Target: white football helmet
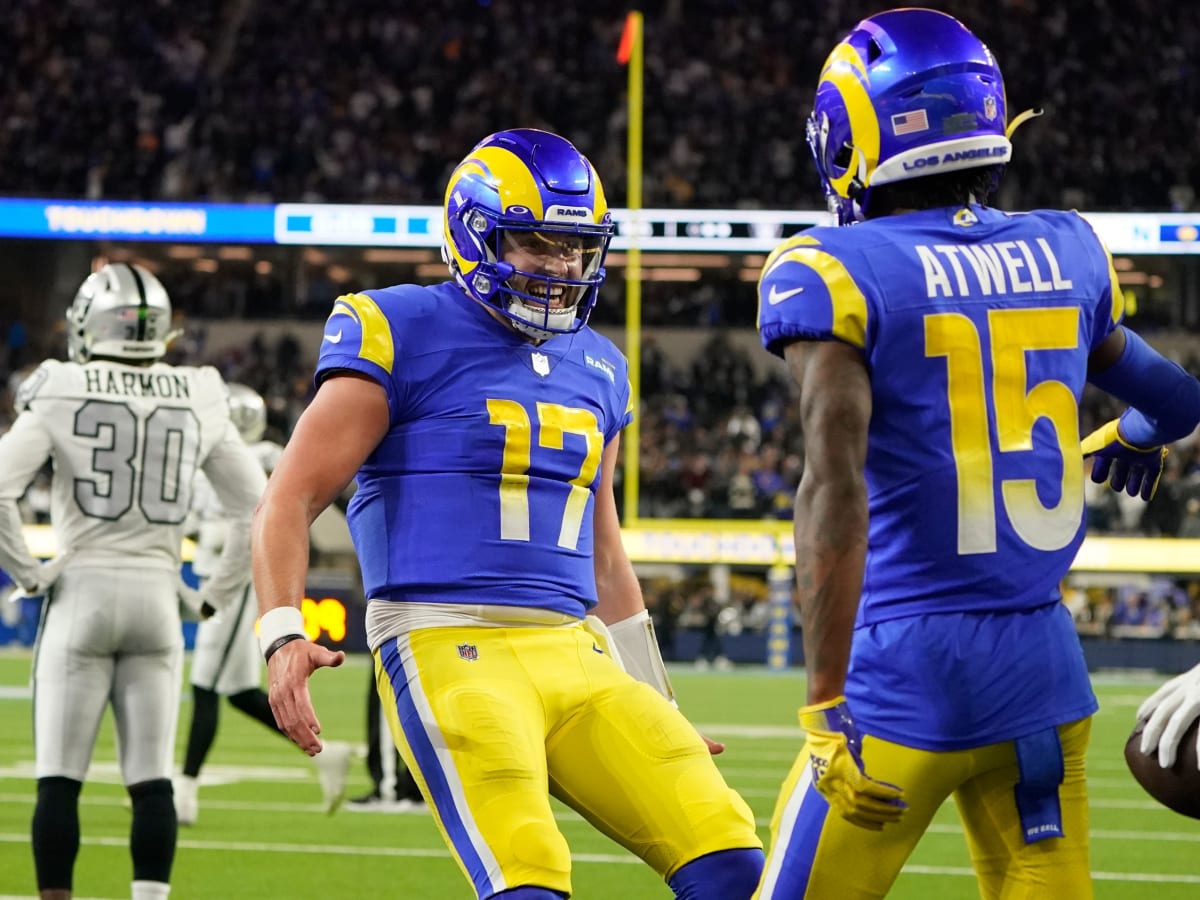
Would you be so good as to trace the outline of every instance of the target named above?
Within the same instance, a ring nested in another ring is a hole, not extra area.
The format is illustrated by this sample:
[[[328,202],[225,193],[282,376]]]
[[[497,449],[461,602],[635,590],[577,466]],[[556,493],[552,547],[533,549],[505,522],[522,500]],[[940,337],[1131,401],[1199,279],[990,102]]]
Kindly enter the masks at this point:
[[[109,263],[88,277],[80,287],[66,313],[69,359],[83,363],[98,357],[129,361],[157,360],[165,355],[171,327],[171,306],[168,294],[158,279],[142,266],[126,263]]]
[[[254,444],[263,438],[267,424],[267,412],[265,402],[262,396],[248,386],[238,383],[228,383],[231,418],[243,440],[248,444]]]

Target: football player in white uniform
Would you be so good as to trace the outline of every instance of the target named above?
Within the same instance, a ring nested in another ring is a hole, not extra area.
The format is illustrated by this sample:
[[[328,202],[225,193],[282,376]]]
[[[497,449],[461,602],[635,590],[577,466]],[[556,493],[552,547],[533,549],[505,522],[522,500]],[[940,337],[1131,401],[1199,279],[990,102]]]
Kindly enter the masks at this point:
[[[70,362],[46,361],[23,383],[17,398],[19,417],[0,441],[0,564],[28,594],[46,596],[33,665],[37,798],[32,826],[32,846],[41,900],[69,899],[80,838],[78,799],[105,706],[112,703],[122,774],[131,805],[132,900],[167,898],[177,830],[171,781],[183,648],[180,608],[181,539],[196,470],[204,470],[228,515],[230,531],[222,556],[196,605],[219,610],[239,600],[249,563],[249,519],[265,484],[263,471],[231,422],[227,388],[217,370],[163,364],[171,321],[170,299],[161,283],[141,266],[113,262],[84,280],[66,314]],[[46,461],[52,460],[51,520],[59,552],[51,562],[39,563],[25,543],[16,502]]]
[[[224,695],[235,708],[279,733],[266,692],[261,689],[262,659],[254,629],[257,613],[257,602],[248,568],[234,604],[199,623],[191,664],[192,714],[182,775],[174,781],[175,807],[180,825],[194,825],[198,818],[199,773],[215,740],[219,717],[219,699]],[[194,484],[193,507],[185,530],[197,536],[193,570],[204,582],[216,573],[228,532],[228,521],[219,499],[207,477],[199,471]],[[263,438],[268,424],[264,398],[247,386],[231,382],[229,389],[231,414],[242,440],[247,444],[268,476],[284,448]],[[321,782],[325,811],[332,813],[344,797],[347,772],[353,749],[350,744],[326,740],[324,750],[313,759]]]

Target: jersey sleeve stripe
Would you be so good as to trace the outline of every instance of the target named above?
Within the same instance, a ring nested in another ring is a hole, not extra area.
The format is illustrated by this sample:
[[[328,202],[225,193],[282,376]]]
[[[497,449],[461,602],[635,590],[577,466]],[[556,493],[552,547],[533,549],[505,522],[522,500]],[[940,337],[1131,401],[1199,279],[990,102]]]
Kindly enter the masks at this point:
[[[364,294],[349,294],[338,298],[335,302],[330,318],[340,314],[349,315],[360,325],[362,337],[358,357],[378,365],[388,374],[392,374],[394,364],[394,345],[389,322],[374,300]]]
[[[837,338],[860,349],[865,349],[868,323],[868,306],[866,298],[843,263],[832,255],[813,246],[792,246],[773,260],[764,269],[764,278],[776,267],[791,262],[807,266],[818,274],[829,292],[831,307],[831,332]]]

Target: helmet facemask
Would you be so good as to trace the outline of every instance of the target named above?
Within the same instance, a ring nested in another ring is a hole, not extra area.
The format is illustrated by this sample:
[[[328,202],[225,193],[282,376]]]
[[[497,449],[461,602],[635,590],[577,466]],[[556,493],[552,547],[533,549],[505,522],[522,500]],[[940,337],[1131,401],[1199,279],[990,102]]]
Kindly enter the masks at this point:
[[[516,129],[487,136],[456,169],[446,189],[443,256],[456,280],[473,299],[508,320],[521,333],[538,341],[578,331],[587,323],[605,276],[604,262],[615,228],[599,179],[589,161],[563,137],[534,129]]]
[[[868,162],[864,153],[845,141],[831,154],[829,144],[830,122],[828,113],[814,111],[809,117],[806,124],[806,138],[817,168],[829,212],[836,218],[839,225],[847,225],[864,219],[864,213],[859,203],[865,190],[864,182],[868,175]],[[846,188],[847,197],[840,195],[834,183],[835,178],[846,176],[853,166],[854,172]]]
[[[464,209],[458,218],[463,231],[469,231],[477,242],[483,261],[466,277],[456,270],[457,278],[473,298],[500,311],[523,333],[540,341],[579,330],[586,322],[595,305],[605,274],[603,263],[613,231],[613,225],[561,224],[515,216],[494,216],[484,209]]]

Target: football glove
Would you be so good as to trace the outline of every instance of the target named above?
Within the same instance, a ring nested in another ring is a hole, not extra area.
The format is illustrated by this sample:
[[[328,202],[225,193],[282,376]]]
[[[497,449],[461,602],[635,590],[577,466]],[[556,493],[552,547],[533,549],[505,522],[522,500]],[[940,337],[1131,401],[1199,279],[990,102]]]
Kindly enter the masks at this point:
[[[1168,451],[1165,447],[1138,447],[1125,440],[1119,428],[1120,419],[1113,419],[1089,435],[1080,443],[1084,457],[1093,457],[1091,479],[1100,485],[1107,481],[1112,490],[1119,492],[1123,490],[1133,497],[1141,496],[1143,500],[1149,501],[1156,492]]]
[[[177,581],[176,589],[181,617],[184,621],[200,622],[210,618],[218,611],[207,599],[204,591],[191,588],[180,577]]]
[[[50,589],[57,581],[70,558],[70,552],[65,552],[38,564],[31,584],[22,584],[10,595],[9,599],[14,602],[24,597],[30,598],[45,597]]]
[[[808,754],[814,784],[835,811],[852,824],[878,832],[887,824],[897,822],[907,807],[902,798],[902,789],[894,785],[872,779],[865,773],[861,755],[861,740],[843,696],[830,701],[801,708],[798,719],[807,736],[803,753]]]
[[[1142,704],[1137,713],[1137,719],[1144,722],[1140,748],[1142,753],[1149,755],[1157,748],[1159,765],[1165,769],[1174,765],[1182,735],[1195,720],[1200,717],[1200,664],[1192,669],[1172,679],[1164,684]]]

